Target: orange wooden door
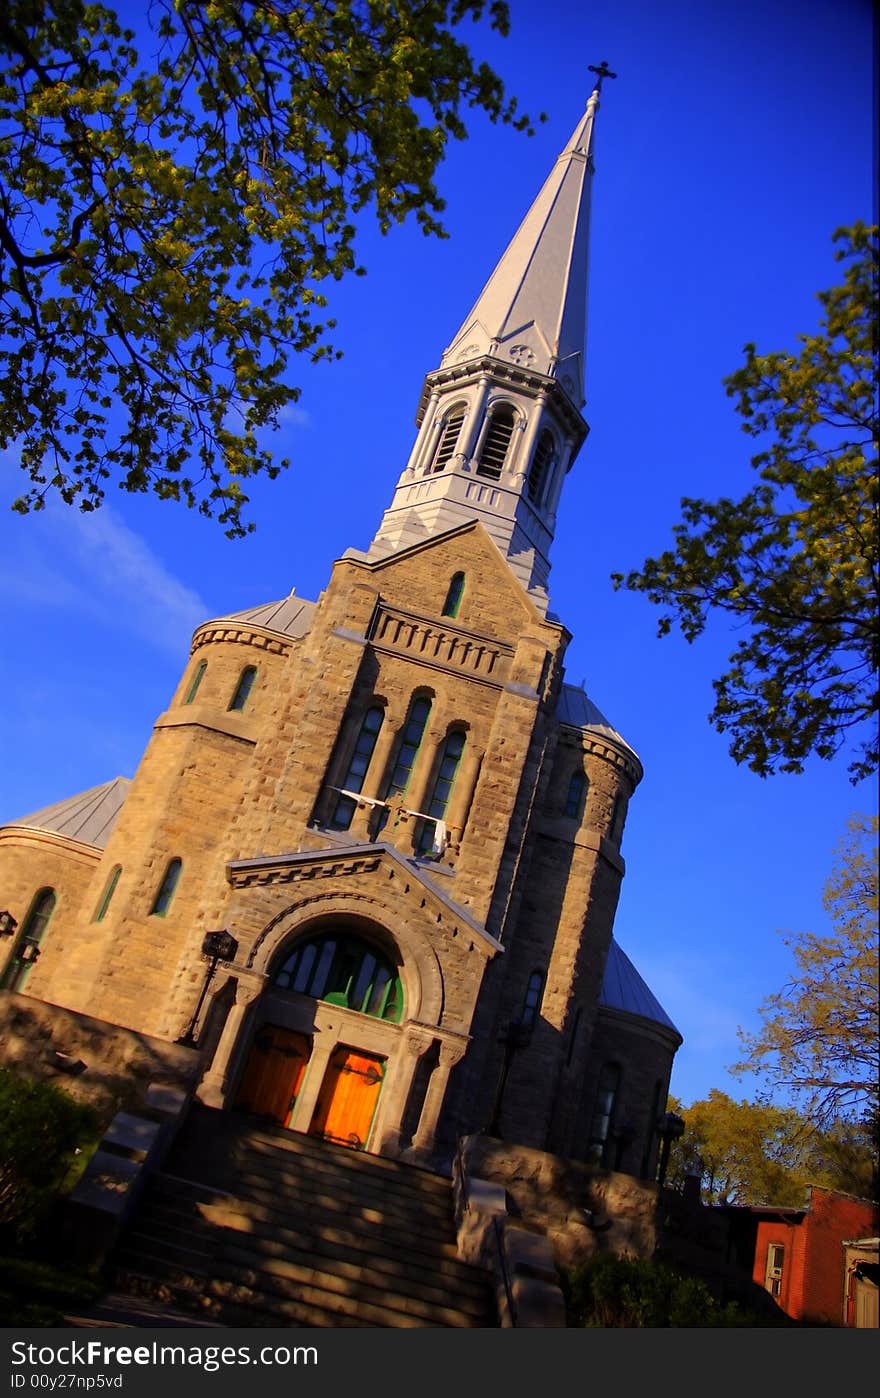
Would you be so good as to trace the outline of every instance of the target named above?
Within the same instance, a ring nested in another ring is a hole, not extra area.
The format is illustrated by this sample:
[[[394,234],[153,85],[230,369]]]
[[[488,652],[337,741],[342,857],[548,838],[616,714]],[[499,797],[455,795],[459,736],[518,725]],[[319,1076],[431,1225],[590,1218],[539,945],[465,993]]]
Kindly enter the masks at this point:
[[[309,1132],[357,1149],[364,1149],[375,1112],[384,1076],[385,1064],[383,1059],[341,1045],[331,1056]]]
[[[287,1126],[311,1051],[311,1043],[306,1035],[275,1025],[265,1025],[256,1033],[235,1104],[257,1115],[270,1117],[282,1125]]]

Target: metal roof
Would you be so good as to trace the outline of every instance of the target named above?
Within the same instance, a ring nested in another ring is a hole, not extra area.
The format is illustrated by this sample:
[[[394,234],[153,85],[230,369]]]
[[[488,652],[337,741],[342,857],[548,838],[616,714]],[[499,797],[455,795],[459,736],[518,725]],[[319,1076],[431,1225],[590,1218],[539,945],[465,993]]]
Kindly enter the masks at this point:
[[[131,785],[130,778],[118,777],[109,782],[95,787],[17,819],[6,822],[6,826],[15,826],[50,831],[103,849],[116,822]]]
[[[637,755],[629,744],[614,728],[582,688],[574,685],[562,684],[556,711],[556,716],[559,722],[578,728],[591,730],[600,734],[623,746],[638,761]]]
[[[291,594],[285,598],[240,611],[218,619],[226,621],[233,620],[246,621],[297,639],[305,635],[310,628],[316,604]]]
[[[612,939],[609,950],[599,1002],[600,1006],[633,1014],[664,1025],[682,1037],[678,1030],[636,969],[616,941]]]

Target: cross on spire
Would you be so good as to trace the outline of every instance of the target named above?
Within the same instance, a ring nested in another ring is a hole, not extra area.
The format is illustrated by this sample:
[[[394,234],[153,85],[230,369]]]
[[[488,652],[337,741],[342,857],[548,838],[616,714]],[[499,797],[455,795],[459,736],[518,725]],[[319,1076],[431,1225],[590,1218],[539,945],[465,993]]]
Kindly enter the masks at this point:
[[[599,66],[593,65],[588,65],[588,69],[597,75],[596,79],[595,90],[599,94],[602,82],[604,78],[616,78],[617,74],[611,71],[608,66],[607,60],[603,60]]]

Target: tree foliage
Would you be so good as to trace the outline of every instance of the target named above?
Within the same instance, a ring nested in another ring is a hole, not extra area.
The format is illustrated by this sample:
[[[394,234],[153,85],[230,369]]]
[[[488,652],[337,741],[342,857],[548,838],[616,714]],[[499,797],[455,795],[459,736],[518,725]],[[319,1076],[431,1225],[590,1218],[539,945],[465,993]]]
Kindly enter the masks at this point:
[[[715,1299],[704,1281],[662,1261],[600,1252],[578,1267],[562,1270],[561,1279],[569,1327],[602,1328],[706,1328],[754,1326],[760,1319],[731,1301],[723,1305]]]
[[[762,1102],[736,1101],[720,1090],[712,1089],[707,1097],[685,1108],[677,1107],[685,1122],[685,1133],[672,1147],[668,1180],[673,1187],[681,1187],[687,1174],[700,1178],[701,1199],[707,1204],[770,1205],[784,1207],[803,1207],[809,1184],[839,1190],[863,1197],[872,1197],[875,1190],[875,1165],[870,1132],[865,1124],[832,1120],[821,1130],[793,1108]]]
[[[754,344],[745,345],[746,364],[724,381],[749,436],[763,439],[763,448],[751,461],[761,480],[742,499],[682,499],[683,522],[674,527],[675,546],[626,575],[614,574],[614,585],[641,592],[664,609],[658,634],[667,634],[675,621],[688,642],[703,633],[711,613],[723,613],[747,633],[729,657],[730,668],[714,682],[716,701],[709,718],[718,731],[731,734],[731,755],[764,777],[776,771],[799,772],[810,753],[829,760],[846,744],[851,744],[853,782],[877,770],[878,566],[877,390],[878,228],[858,224],[835,232],[836,258],[847,262],[843,283],[818,295],[823,311],[818,334],[800,336],[800,351],[759,355]]]
[[[819,1126],[834,1118],[877,1117],[880,1052],[878,1041],[878,906],[877,817],[858,816],[849,821],[849,833],[840,844],[837,861],[824,890],[824,903],[833,927],[829,934],[803,933],[783,938],[794,954],[795,972],[781,991],[766,998],[759,1010],[764,1025],[755,1035],[739,1031],[745,1057],[731,1071],[762,1074],[771,1091],[782,1090],[800,1102],[806,1115]]]
[[[139,36],[122,26],[112,6],[77,0],[6,0],[0,19],[0,447],[17,449],[30,486],[14,506],[24,514],[55,494],[87,511],[100,505],[111,477],[126,490],[179,499],[220,520],[231,538],[243,534],[244,480],[260,472],[275,477],[282,466],[263,444],[263,432],[300,393],[285,377],[292,354],[334,357],[321,285],[356,270],[354,218],[371,205],[383,231],[413,215],[426,233],[442,234],[436,172],[449,140],[464,137],[464,109],[479,108],[492,119],[528,127],[493,69],[477,63],[453,30],[486,14],[492,27],[506,34],[509,8],[498,0],[150,0]]]

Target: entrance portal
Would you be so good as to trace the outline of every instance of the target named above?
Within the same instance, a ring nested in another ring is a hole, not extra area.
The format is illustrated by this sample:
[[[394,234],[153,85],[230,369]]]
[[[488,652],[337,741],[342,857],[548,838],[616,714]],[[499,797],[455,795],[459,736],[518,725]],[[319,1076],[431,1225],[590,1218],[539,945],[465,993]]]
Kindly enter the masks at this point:
[[[341,1044],[331,1056],[308,1133],[360,1150],[364,1150],[375,1113],[385,1072],[385,1060],[379,1057]]]
[[[277,1025],[265,1024],[258,1031],[254,1039],[236,1099],[235,1105],[256,1115],[270,1117],[280,1125],[288,1126],[311,1051],[311,1042],[306,1035]]]

